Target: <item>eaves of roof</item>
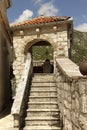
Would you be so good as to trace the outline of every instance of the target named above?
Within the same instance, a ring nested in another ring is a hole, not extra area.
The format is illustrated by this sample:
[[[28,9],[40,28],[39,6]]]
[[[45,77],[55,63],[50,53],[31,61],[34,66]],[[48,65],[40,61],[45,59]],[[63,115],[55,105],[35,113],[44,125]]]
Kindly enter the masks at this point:
[[[60,17],[52,16],[50,17],[37,17],[33,19],[18,23],[12,24],[11,27],[12,30],[24,28],[28,27],[26,28],[31,27],[36,27],[48,25],[52,25],[59,24],[68,23],[72,21],[70,18],[72,17],[68,17],[64,16],[66,17]]]

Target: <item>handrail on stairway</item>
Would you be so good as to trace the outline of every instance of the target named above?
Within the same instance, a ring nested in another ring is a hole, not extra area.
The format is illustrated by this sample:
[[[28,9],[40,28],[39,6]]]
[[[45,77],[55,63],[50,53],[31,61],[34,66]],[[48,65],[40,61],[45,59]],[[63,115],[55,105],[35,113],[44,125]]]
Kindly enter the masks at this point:
[[[59,57],[61,58],[56,58],[56,72],[54,77],[55,79],[57,89],[58,107],[59,105],[60,115],[60,120],[62,123],[63,129],[66,130],[66,129],[69,130],[87,130],[87,97],[87,77],[86,75],[82,75],[79,70],[79,66],[78,66],[72,61],[69,58],[65,57]]]
[[[21,78],[20,83],[18,85],[16,94],[15,99],[13,103],[13,105],[11,111],[12,116],[13,114],[14,122],[14,126],[13,127],[17,129],[15,130],[19,130],[20,128],[21,121],[21,117],[23,113],[23,111],[22,111],[24,106],[23,105],[26,92],[27,87],[27,83],[29,83],[29,80],[31,76],[32,72],[32,67],[31,69],[32,66],[31,61],[31,57],[29,53],[28,52],[24,66],[24,68]]]

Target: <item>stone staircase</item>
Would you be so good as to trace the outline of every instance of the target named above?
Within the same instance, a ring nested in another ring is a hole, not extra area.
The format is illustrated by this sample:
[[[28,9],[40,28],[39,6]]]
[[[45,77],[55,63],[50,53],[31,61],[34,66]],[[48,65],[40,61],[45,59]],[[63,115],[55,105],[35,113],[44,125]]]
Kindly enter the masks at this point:
[[[34,74],[34,75],[32,79],[31,87],[29,97],[28,103],[28,107],[26,111],[25,124],[24,128],[22,129],[25,130],[62,130],[60,126],[60,116],[58,107],[57,102],[57,93],[55,83],[53,79],[53,74]]]

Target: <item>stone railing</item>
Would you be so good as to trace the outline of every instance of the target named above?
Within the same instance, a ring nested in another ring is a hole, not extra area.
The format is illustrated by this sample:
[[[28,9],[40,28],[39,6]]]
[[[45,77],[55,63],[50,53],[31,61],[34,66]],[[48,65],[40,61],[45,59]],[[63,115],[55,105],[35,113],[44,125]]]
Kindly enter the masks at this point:
[[[45,60],[33,60],[33,66],[42,66],[44,64]],[[51,60],[50,63],[53,64],[53,60]]]
[[[13,125],[14,129],[13,127],[14,130],[19,130],[22,124],[22,118],[23,120],[22,116],[24,115],[24,109],[25,103],[27,98],[26,98],[29,88],[29,81],[32,73],[31,58],[30,54],[27,54],[25,63],[24,68],[24,72],[23,70],[22,76],[20,81],[21,81],[18,85],[18,86],[14,102],[13,101],[13,105],[11,111],[12,116],[13,114],[14,122],[14,127]]]
[[[55,78],[57,87],[58,101],[58,102],[60,113],[61,122],[63,122],[62,127],[63,125],[63,130],[87,130],[87,76],[82,76],[80,72],[79,71],[79,67],[77,65],[67,58],[57,58],[56,61],[56,71]]]

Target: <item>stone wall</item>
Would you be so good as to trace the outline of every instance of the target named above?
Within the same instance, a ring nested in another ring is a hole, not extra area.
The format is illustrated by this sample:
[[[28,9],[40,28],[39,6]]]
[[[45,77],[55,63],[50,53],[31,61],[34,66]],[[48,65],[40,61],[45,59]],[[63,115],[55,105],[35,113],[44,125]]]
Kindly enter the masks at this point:
[[[61,122],[63,122],[63,130],[87,130],[87,76],[83,76],[80,74],[78,66],[71,61],[67,58],[59,58],[56,60],[57,66],[55,78],[57,87],[58,101],[58,103],[60,111]]]
[[[24,51],[21,51],[25,48],[21,45],[22,43],[22,39],[17,39],[17,41],[14,41],[14,46],[13,44],[15,53],[15,59],[13,63],[13,67],[14,73],[16,80],[17,85],[20,81],[22,72],[24,67],[25,59],[26,56],[24,55]]]
[[[53,55],[54,59],[59,56],[66,57],[68,57],[68,44],[71,44],[67,41],[69,40],[68,37],[67,26],[65,25],[61,26],[63,27],[58,27],[56,33],[53,29],[53,26],[50,26],[42,28],[39,34],[37,34],[36,29],[35,27],[30,30],[30,31],[26,29],[23,32],[24,35],[22,37],[20,33],[22,31],[18,30],[14,31],[13,45],[15,53],[15,59],[13,64],[13,68],[16,79],[16,83],[18,84],[18,82],[19,82],[21,78],[21,74],[24,66],[25,58],[27,56],[25,56],[29,50],[30,47],[34,44],[41,41],[45,41],[49,42],[52,46],[54,50],[54,57]],[[55,68],[55,60],[54,62],[54,70]]]

